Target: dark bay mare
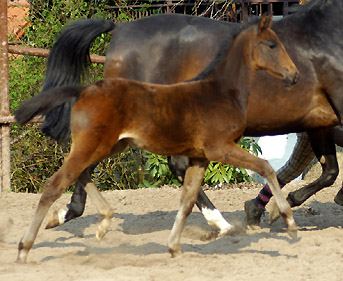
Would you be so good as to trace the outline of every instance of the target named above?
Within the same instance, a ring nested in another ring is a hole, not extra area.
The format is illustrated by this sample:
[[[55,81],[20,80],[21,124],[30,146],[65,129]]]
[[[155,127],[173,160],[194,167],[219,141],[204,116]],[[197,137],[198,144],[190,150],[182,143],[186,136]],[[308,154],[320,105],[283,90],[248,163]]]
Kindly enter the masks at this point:
[[[298,79],[298,71],[275,33],[270,28],[271,18],[264,16],[257,25],[251,26],[241,32],[221,50],[211,64],[197,77],[190,81],[169,85],[154,84],[121,78],[109,78],[96,82],[88,87],[68,86],[52,89],[31,99],[22,105],[16,113],[16,119],[21,124],[25,124],[34,117],[70,99],[78,99],[72,109],[70,125],[72,136],[71,150],[61,167],[47,182],[32,221],[19,244],[18,261],[25,262],[43,220],[49,208],[76,179],[84,183],[86,191],[97,206],[101,219],[96,236],[100,240],[107,231],[113,212],[92,181],[90,172],[87,168],[100,161],[124,150],[128,143],[161,155],[183,155],[189,158],[189,166],[186,171],[181,198],[181,205],[176,217],[168,242],[169,251],[173,257],[181,254],[180,239],[184,224],[196,201],[207,165],[211,161],[218,161],[253,170],[264,176],[270,185],[291,237],[296,236],[297,228],[293,218],[291,208],[280,190],[275,173],[267,161],[260,159],[239,147],[237,143],[242,136],[246,126],[246,110],[251,86],[250,82],[259,70],[284,81],[285,85],[293,85]]]
[[[127,23],[114,24],[110,21],[92,20],[77,21],[65,29],[54,46],[49,57],[46,78],[43,90],[58,86],[79,84],[82,71],[86,68],[89,46],[94,38],[107,31],[114,30],[105,65],[105,77],[123,77],[142,81],[168,84],[189,79],[199,74],[210,62],[226,39],[222,34],[227,34],[232,37],[242,28],[241,24],[225,23],[204,18],[181,15],[158,15]],[[291,56],[305,75],[296,86],[291,98],[285,103],[283,99],[276,97],[284,91],[281,84],[276,81],[276,88],[260,89],[266,82],[257,81],[256,97],[254,101],[259,102],[264,99],[265,94],[273,100],[274,105],[269,107],[268,119],[262,120],[266,113],[265,108],[255,111],[259,107],[251,102],[248,108],[248,117],[253,123],[247,128],[245,135],[256,135],[260,133],[253,130],[254,120],[259,120],[259,127],[270,125],[269,115],[278,114],[279,110],[293,118],[292,124],[296,124],[295,119],[299,118],[303,124],[295,130],[307,130],[317,158],[322,160],[323,174],[318,180],[294,193],[288,200],[292,206],[297,206],[319,190],[333,183],[338,173],[338,168],[331,129],[323,125],[323,130],[311,129],[309,118],[315,111],[320,116],[320,102],[326,107],[323,117],[324,124],[330,124],[335,117],[331,115],[327,106],[327,100],[332,106],[340,119],[340,100],[339,87],[342,81],[342,28],[343,20],[340,16],[343,10],[341,1],[313,0],[306,5],[299,8],[299,12],[274,23],[273,28],[283,42]],[[69,136],[70,103],[65,103],[47,114],[43,131],[59,141]],[[78,182],[67,211],[61,210],[55,213],[48,226],[53,227],[81,215],[85,207],[86,194],[82,187],[82,183]],[[202,190],[200,190],[197,204],[210,225],[215,226],[221,234],[231,227],[216,209]],[[189,159],[183,157],[172,157],[172,171],[183,177]],[[298,114],[302,102],[308,103],[309,108]],[[319,95],[323,101],[312,102],[316,96],[307,97],[312,94]],[[270,134],[282,133],[281,129],[264,132]],[[325,112],[329,112],[330,118],[326,121]]]
[[[330,126],[336,124],[341,117],[342,106],[340,90],[342,84],[343,50],[342,45],[343,31],[342,2],[337,0],[313,0],[306,5],[299,7],[299,11],[273,24],[273,29],[278,35],[303,75],[299,82],[290,92],[284,89],[282,83],[263,74],[258,74],[251,100],[248,107],[248,124],[244,134],[256,136],[264,134],[274,134],[305,130],[308,134],[317,158],[322,160],[323,174],[318,180],[294,193],[288,200],[293,207],[299,205],[312,195],[324,187],[333,184],[338,172],[334,143]],[[46,78],[43,91],[52,87],[77,84],[87,61],[88,49],[92,40],[100,34],[114,29],[111,43],[108,49],[105,67],[105,77],[123,77],[141,81],[168,84],[183,81],[196,76],[210,63],[226,39],[222,33],[232,37],[242,28],[241,24],[225,23],[204,18],[181,15],[158,15],[127,23],[114,24],[108,21],[90,20],[76,22],[66,28],[53,48],[49,58]],[[47,113],[43,131],[59,141],[69,136],[70,104],[66,103]],[[67,212],[62,210],[56,213],[50,222],[49,227],[57,226],[83,213],[86,196],[79,181]],[[208,222],[224,233],[230,227],[206,196],[201,189],[197,203]],[[173,171],[183,176],[188,163],[187,158],[172,157]],[[279,119],[287,117],[287,125]],[[272,85],[267,89],[263,88],[267,84]],[[265,106],[258,105],[265,102]]]

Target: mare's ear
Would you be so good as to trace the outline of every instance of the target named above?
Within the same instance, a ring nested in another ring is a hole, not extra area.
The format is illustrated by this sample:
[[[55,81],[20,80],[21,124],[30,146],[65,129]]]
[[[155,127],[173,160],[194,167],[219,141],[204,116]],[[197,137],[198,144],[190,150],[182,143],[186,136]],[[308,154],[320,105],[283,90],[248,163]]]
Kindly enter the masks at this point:
[[[267,16],[267,14],[264,14],[260,21],[258,25],[258,33],[260,33],[264,31],[269,28],[270,28],[272,20],[272,17],[271,16]]]

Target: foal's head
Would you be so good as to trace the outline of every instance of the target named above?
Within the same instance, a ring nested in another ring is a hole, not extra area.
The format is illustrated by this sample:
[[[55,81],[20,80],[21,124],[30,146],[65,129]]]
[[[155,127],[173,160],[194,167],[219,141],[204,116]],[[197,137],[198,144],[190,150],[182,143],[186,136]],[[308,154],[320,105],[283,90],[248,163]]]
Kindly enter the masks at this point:
[[[298,82],[299,76],[298,70],[289,56],[284,47],[275,33],[270,27],[271,25],[271,17],[263,16],[258,25],[258,26],[253,27],[253,38],[251,48],[251,63],[253,67],[257,70],[264,70],[268,72],[273,76],[279,79],[283,79],[288,85],[292,85]]]

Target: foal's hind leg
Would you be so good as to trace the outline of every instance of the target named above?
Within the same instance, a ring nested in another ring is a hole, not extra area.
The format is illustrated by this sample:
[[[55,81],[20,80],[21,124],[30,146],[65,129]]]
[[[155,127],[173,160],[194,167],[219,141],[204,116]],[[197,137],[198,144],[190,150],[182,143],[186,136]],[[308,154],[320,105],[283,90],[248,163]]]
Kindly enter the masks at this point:
[[[67,206],[68,210],[62,209],[54,212],[48,223],[46,227],[47,229],[56,227],[65,223],[66,222],[82,215],[85,207],[86,201],[87,193],[84,189],[87,183],[89,183],[79,179],[78,177],[76,184],[75,190],[72,196],[71,201]],[[114,155],[123,151],[128,145],[126,141],[122,140],[115,145],[110,154]],[[97,164],[93,164],[87,169],[90,175],[91,175]]]
[[[169,237],[168,244],[169,251],[173,258],[181,254],[180,240],[182,231],[186,220],[192,209],[197,199],[197,196],[200,189],[203,178],[208,162],[206,161],[196,161],[194,160],[188,168],[185,177],[184,184],[182,188],[181,201],[181,205],[176,217],[171,233]]]
[[[234,143],[223,145],[217,144],[214,149],[205,152],[208,159],[210,160],[217,161],[252,170],[258,173],[266,179],[275,198],[279,211],[283,218],[288,228],[287,231],[291,237],[296,237],[297,229],[295,222],[293,218],[292,211],[289,204],[282,193],[276,177],[276,173],[267,161],[259,158],[253,155],[242,149]]]
[[[55,200],[57,200],[66,189],[75,179],[79,177],[81,173],[93,163],[97,163],[102,159],[108,156],[112,152],[111,148],[105,138],[99,139],[97,136],[93,137],[93,132],[91,128],[89,131],[82,131],[77,137],[75,132],[73,139],[73,144],[70,153],[59,170],[48,180],[31,223],[20,242],[18,248],[18,255],[17,262],[25,262],[29,251],[31,249],[38,232],[40,226],[49,208]],[[87,142],[82,141],[87,138]],[[91,185],[90,188],[94,188]]]
[[[79,217],[83,214],[86,202],[87,194],[88,193],[84,190],[85,184],[82,184],[78,179],[75,185],[75,189],[72,196],[71,201],[67,206],[67,210],[63,208],[57,211],[54,211],[52,216],[49,220],[48,224],[46,225],[46,229],[48,229],[56,227],[61,225],[75,218]],[[93,170],[90,166],[88,169],[92,169],[93,172]]]
[[[40,226],[48,211],[50,207],[61,195],[66,189],[76,178],[82,171],[85,167],[77,164],[76,159],[67,158],[61,168],[47,181],[47,182],[35,213],[33,217],[32,221],[24,235],[21,240],[18,247],[18,253],[17,262],[25,262],[29,251],[32,247]]]

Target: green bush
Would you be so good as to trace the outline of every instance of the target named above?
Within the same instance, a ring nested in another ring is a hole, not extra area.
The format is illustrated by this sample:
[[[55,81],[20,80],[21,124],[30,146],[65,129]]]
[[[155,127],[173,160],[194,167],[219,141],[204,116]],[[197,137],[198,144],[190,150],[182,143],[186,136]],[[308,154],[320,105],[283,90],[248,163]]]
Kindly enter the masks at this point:
[[[12,190],[19,192],[41,192],[45,182],[61,165],[63,159],[68,152],[69,146],[62,147],[40,133],[39,124],[29,124],[22,127],[12,123],[11,128],[11,148]],[[129,148],[119,155],[101,162],[94,171],[94,181],[102,189],[119,189],[149,187],[156,187],[166,184],[180,184],[167,167],[167,158],[134,148]],[[30,14],[27,20],[31,21],[30,26],[25,29],[25,37],[18,43],[23,46],[50,49],[63,26],[76,19],[83,18],[110,18],[114,17],[105,9],[106,5],[116,3],[109,1],[78,1],[74,0],[66,1],[41,1],[35,0],[31,2]],[[12,114],[21,102],[37,94],[44,82],[46,58],[22,55],[11,55],[9,60],[10,92],[10,105]],[[205,175],[204,183],[214,185],[220,182],[238,182],[251,180],[245,170],[218,163],[211,163]],[[96,39],[92,45],[91,54],[104,55],[110,39],[110,35],[104,34]],[[88,84],[103,77],[103,65],[90,64],[90,73],[84,83]],[[123,7],[118,14],[118,20],[132,20],[132,11],[126,11]],[[240,145],[249,150],[251,142],[244,138]],[[256,153],[259,148],[254,143],[253,148]]]

